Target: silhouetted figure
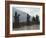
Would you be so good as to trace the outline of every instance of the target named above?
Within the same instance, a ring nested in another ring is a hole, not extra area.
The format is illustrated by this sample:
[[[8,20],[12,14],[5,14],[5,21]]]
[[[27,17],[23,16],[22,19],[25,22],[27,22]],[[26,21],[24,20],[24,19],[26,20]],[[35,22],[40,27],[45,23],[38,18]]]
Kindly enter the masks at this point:
[[[40,22],[39,21],[39,17],[40,16],[36,15],[36,23],[39,24]]]
[[[15,18],[14,26],[15,28],[19,28],[20,27],[19,24],[19,17],[20,15],[16,13],[18,12],[15,12],[14,20]]]
[[[36,23],[35,22],[35,17],[33,15],[32,20],[32,24]]]
[[[30,21],[30,17],[28,13],[27,15],[27,25],[29,25]]]
[[[17,18],[17,22],[19,26],[19,18],[20,14],[18,14]]]
[[[15,23],[17,23],[17,12],[15,12]]]

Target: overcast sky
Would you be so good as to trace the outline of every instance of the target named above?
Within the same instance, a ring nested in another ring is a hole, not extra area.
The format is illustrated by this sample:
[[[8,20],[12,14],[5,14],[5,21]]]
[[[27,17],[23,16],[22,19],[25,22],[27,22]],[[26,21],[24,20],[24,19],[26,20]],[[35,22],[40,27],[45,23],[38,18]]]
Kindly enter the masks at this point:
[[[19,6],[13,6],[12,9],[13,14],[12,12],[13,16],[15,16],[15,12],[16,10],[19,14],[20,12],[21,17],[20,15],[20,21],[24,21],[28,18],[24,18],[27,17],[26,14],[30,14],[28,15],[36,17],[34,16],[38,15],[40,16],[40,8],[32,7],[25,6],[17,5]]]
[[[14,10],[17,9],[26,13],[32,16],[35,16],[40,14],[40,9],[39,8],[35,8],[23,7],[19,8],[21,7],[14,7]]]
[[[13,16],[15,16],[15,11],[17,11],[17,13],[21,15],[20,18],[21,23],[22,21],[26,21],[27,17],[27,14],[31,15],[29,16],[33,16],[36,17],[34,16],[39,15],[40,11],[40,9],[39,8],[35,8],[23,7],[13,7],[12,11],[13,9]],[[31,18],[30,19],[31,21]]]

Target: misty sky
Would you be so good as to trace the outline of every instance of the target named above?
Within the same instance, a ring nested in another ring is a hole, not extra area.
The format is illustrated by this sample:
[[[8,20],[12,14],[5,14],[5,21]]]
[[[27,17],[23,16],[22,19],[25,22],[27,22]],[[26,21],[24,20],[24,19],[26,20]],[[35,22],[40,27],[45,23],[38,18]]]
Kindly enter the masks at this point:
[[[26,21],[27,14],[31,15],[29,16],[34,16],[35,18],[35,16],[40,14],[40,8],[36,8],[28,7],[13,7],[12,11],[13,9],[12,13],[13,11],[13,16],[15,16],[15,11],[19,12],[17,13],[21,15],[20,18],[21,23],[22,21]],[[31,18],[30,17],[30,19],[31,19]]]
[[[39,8],[35,8],[25,7],[13,7],[15,11],[15,9],[17,9],[26,13],[32,16],[36,16],[36,14],[39,15],[40,13],[40,9]]]

